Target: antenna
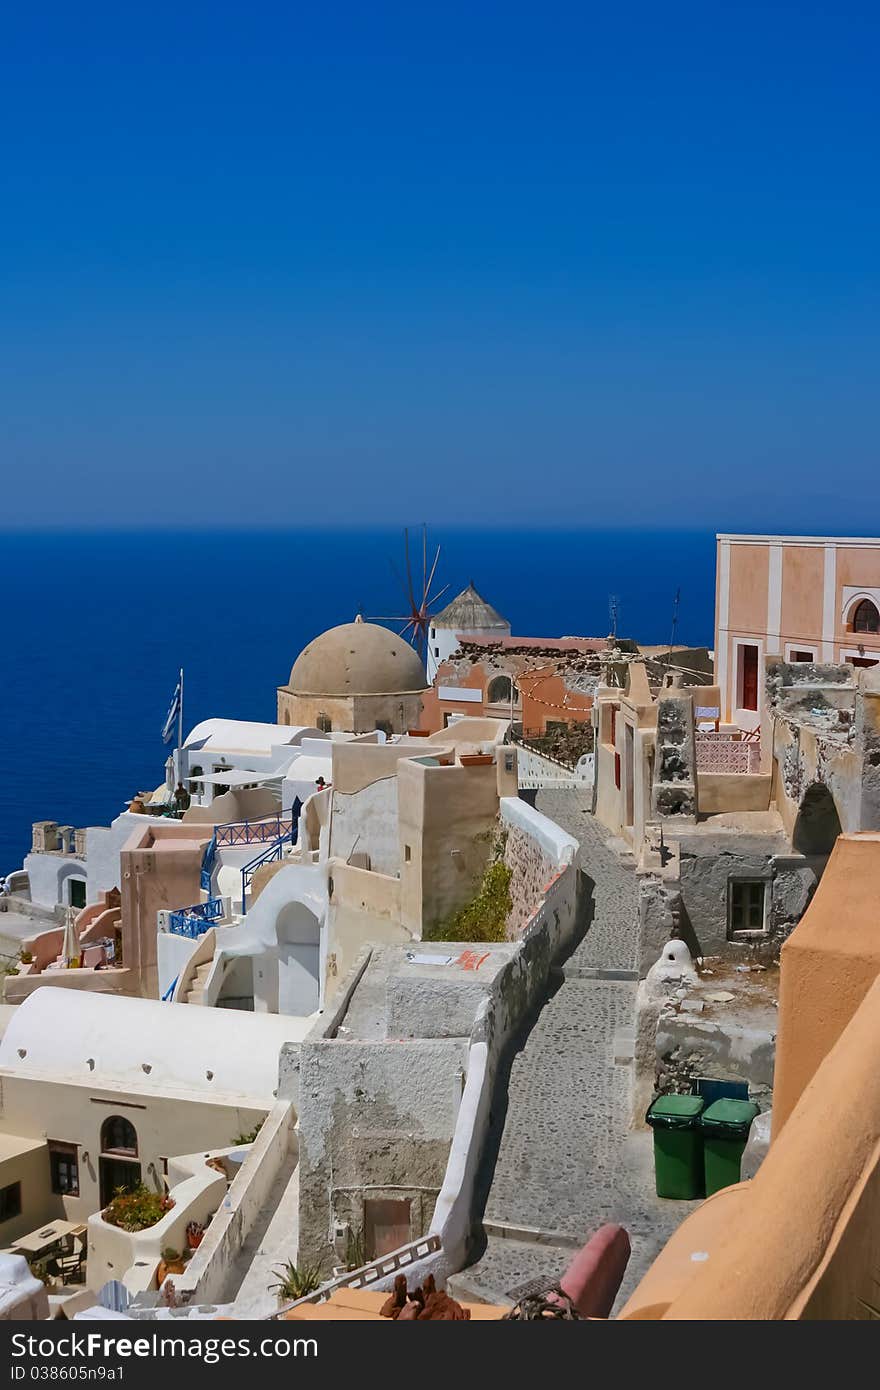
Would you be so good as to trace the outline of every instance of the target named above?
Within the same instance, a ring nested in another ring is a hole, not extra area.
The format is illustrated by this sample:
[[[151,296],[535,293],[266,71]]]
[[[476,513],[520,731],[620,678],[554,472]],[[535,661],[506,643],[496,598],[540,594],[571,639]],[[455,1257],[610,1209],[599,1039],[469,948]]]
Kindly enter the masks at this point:
[[[671,660],[672,652],[674,647],[680,601],[680,587],[676,589],[673,607],[671,629],[669,647],[666,660],[664,664],[664,676],[666,671],[671,664]]]
[[[619,611],[619,600],[617,595],[610,594],[609,601],[610,634],[613,638],[617,638],[617,631]]]

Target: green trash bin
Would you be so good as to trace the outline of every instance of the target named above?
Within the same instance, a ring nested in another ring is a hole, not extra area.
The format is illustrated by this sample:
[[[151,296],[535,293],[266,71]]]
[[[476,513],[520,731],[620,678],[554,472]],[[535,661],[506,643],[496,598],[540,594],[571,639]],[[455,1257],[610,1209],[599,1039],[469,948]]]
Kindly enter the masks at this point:
[[[670,1094],[659,1096],[653,1101],[646,1114],[646,1121],[653,1129],[656,1192],[660,1198],[693,1199],[703,1195],[703,1173],[702,1136],[697,1125],[704,1102],[700,1096]]]
[[[752,1122],[760,1109],[752,1102],[734,1099],[721,1099],[709,1106],[700,1116],[699,1125],[702,1133],[705,1191],[707,1196],[740,1181],[742,1156]]]

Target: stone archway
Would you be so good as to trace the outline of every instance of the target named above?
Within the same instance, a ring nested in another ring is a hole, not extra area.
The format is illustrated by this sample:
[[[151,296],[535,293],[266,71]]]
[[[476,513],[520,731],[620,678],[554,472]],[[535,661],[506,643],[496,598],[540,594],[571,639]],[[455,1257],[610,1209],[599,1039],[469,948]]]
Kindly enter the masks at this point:
[[[814,783],[806,791],[801,801],[791,841],[795,850],[809,857],[828,857],[842,829],[837,809],[832,795],[826,784]]]
[[[278,958],[278,1013],[300,1017],[307,1016],[318,1010],[320,995],[320,922],[304,903],[292,902],[285,905],[279,913],[276,923]]]

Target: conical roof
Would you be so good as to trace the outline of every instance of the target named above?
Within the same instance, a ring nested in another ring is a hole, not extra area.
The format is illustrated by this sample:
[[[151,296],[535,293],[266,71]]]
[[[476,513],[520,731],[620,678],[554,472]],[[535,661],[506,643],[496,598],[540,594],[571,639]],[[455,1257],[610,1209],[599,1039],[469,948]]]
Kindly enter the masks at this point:
[[[441,611],[431,617],[434,627],[440,627],[463,633],[497,629],[509,632],[510,624],[476,590],[472,582]]]

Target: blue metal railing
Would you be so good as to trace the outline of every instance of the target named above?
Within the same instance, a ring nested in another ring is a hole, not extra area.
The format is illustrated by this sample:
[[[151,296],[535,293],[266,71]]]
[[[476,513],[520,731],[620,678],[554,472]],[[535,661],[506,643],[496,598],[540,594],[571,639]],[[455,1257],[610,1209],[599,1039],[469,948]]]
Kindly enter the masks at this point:
[[[296,842],[286,835],[282,835],[253,859],[243,866],[241,872],[241,913],[246,913],[246,906],[247,892],[250,887],[255,872],[262,865],[282,858],[286,844]]]
[[[216,855],[217,839],[216,830],[205,851],[202,862],[200,876],[200,886],[203,892],[210,893],[212,884],[212,873]]]
[[[274,844],[280,840],[297,843],[298,802],[292,812],[263,818],[259,820],[227,823],[216,826],[211,840],[205,851],[201,867],[200,885],[203,891],[210,893],[212,884],[212,875],[218,847],[258,844]]]
[[[161,1002],[171,1002],[174,991],[180,977],[178,974],[174,979],[170,986],[161,997]]]
[[[206,902],[195,905],[169,913],[168,928],[170,932],[191,938],[196,938],[204,934],[211,925],[223,917],[223,902],[221,898],[211,898]]]

